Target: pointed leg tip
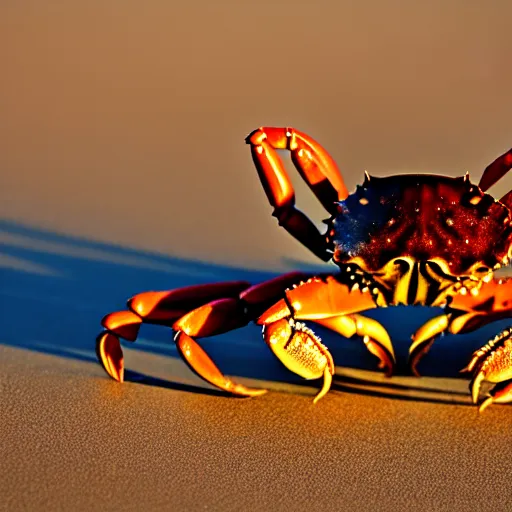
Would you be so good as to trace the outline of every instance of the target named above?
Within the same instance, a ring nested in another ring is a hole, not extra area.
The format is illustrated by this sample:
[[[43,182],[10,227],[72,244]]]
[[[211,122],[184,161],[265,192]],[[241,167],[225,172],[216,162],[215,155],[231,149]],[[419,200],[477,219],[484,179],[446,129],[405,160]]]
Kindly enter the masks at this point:
[[[382,367],[384,371],[385,376],[387,377],[391,377],[394,375],[396,366],[396,361],[393,359],[389,359],[389,360],[383,363]]]
[[[479,415],[483,413],[483,412],[487,407],[493,403],[493,401],[494,401],[492,396],[489,396],[487,399],[482,402],[478,408],[478,411]]]
[[[110,377],[114,380],[120,383],[124,383],[124,365],[122,361],[115,361],[109,358],[104,364],[104,368]]]
[[[384,370],[384,372],[387,377],[391,377],[393,375],[396,363],[394,352],[392,351],[392,347],[388,347],[366,335],[363,337],[363,341],[368,351],[378,358],[378,368]]]
[[[248,398],[254,397],[258,397],[264,395],[268,393],[268,390],[266,389],[257,389],[245,388],[246,390],[245,396],[250,397]]]
[[[324,397],[329,391],[331,387],[332,381],[332,377],[334,370],[326,366],[323,372],[323,377],[324,379],[322,388],[313,400],[313,405],[316,405],[320,399]]]
[[[248,398],[261,396],[267,393],[269,391],[266,389],[256,388],[252,388],[245,386],[242,384],[238,384],[230,380],[226,382],[223,388],[226,392],[227,391],[232,394]]]
[[[470,383],[470,389],[472,400],[474,404],[477,404],[480,393],[481,386],[484,379],[484,374],[480,371],[473,379]]]
[[[96,350],[98,358],[103,368],[111,378],[119,382],[124,382],[124,359],[122,350],[119,339],[113,334],[109,332],[103,332],[97,337]]]

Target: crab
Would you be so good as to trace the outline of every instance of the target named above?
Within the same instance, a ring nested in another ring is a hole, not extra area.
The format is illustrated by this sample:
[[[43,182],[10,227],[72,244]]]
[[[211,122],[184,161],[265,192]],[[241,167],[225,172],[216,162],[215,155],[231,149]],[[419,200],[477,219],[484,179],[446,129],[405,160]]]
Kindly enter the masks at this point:
[[[512,168],[512,149],[499,157],[486,168],[478,184],[472,183],[468,174],[460,177],[420,174],[374,177],[365,172],[364,182],[350,195],[335,162],[321,145],[308,135],[293,128],[262,127],[250,133],[246,140],[266,195],[280,226],[323,261],[335,263],[339,270],[315,275],[295,271],[256,285],[241,281],[198,285],[167,291],[151,291],[140,293],[127,301],[128,309],[107,314],[101,322],[105,330],[98,336],[96,346],[98,358],[108,375],[121,383],[124,378],[124,365],[120,339],[135,341],[142,323],[172,327],[178,352],[193,371],[210,384],[233,395],[258,396],[267,391],[245,386],[224,375],[196,340],[226,332],[254,322],[262,327],[264,340],[278,359],[291,371],[305,379],[323,379],[323,385],[314,399],[315,403],[329,391],[335,370],[334,361],[328,349],[308,325],[318,324],[345,337],[360,339],[388,377],[394,373],[396,361],[391,338],[381,323],[364,315],[364,311],[399,305],[416,305],[442,307],[442,314],[430,319],[412,335],[408,361],[411,373],[419,377],[418,364],[438,337],[446,333],[468,333],[498,319],[512,318],[512,279],[493,276],[496,270],[509,264],[512,254],[512,190],[498,200],[485,192]],[[474,352],[464,372],[470,372],[469,392],[481,412],[492,403],[512,402],[512,324]],[[295,207],[294,189],[276,150],[288,150],[296,169],[329,214],[326,232],[322,233],[309,218]],[[494,384],[486,398],[480,400],[482,381]]]

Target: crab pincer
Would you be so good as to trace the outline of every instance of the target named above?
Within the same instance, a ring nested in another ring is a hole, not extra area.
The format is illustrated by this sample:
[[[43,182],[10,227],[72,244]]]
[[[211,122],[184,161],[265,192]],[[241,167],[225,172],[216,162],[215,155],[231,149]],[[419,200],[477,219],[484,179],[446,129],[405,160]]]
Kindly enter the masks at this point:
[[[483,412],[487,407],[493,403],[507,403],[512,402],[512,325],[509,329],[505,329],[483,347],[479,350],[475,351],[469,364],[461,372],[471,372],[473,377],[470,383],[470,389],[473,403],[477,404],[479,399],[481,387],[484,381],[496,384],[489,392],[489,396],[479,404],[479,411]]]
[[[334,363],[330,352],[317,335],[300,320],[307,320],[324,326],[346,337],[357,335],[362,338],[368,350],[379,358],[380,366],[387,369],[387,374],[391,376],[395,363],[395,357],[390,338],[385,329],[377,321],[352,313],[364,309],[376,308],[376,302],[369,289],[352,288],[330,276],[323,279],[316,277],[300,283],[285,291],[285,297],[270,308],[256,322],[263,327],[263,335],[267,344],[278,358],[289,370],[306,379],[324,378],[322,389],[316,397],[314,403],[324,396],[330,388],[335,369]]]
[[[273,352],[284,365],[292,372],[308,380],[321,378],[323,376],[324,380],[322,388],[313,401],[315,403],[329,391],[335,371],[333,359],[327,348],[321,342],[320,338],[310,329],[306,327],[304,323],[296,322],[291,318],[276,321],[263,328],[264,339]]]

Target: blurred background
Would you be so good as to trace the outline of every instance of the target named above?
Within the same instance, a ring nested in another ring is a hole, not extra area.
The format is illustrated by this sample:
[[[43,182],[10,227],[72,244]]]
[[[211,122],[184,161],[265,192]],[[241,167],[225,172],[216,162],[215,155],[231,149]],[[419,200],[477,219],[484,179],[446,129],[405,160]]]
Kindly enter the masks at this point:
[[[512,145],[511,3],[506,0],[479,2],[433,0],[429,2],[385,1],[278,1],[242,2],[233,0],[180,2],[117,0],[81,2],[7,0],[0,4],[0,217],[57,232],[186,258],[254,268],[283,270],[285,257],[313,263],[316,259],[278,227],[258,180],[244,136],[261,125],[292,126],[313,136],[331,152],[341,169],[350,190],[361,180],[364,169],[375,175],[411,172],[430,172],[457,175],[469,171],[476,182],[485,166]],[[326,216],[294,174],[299,206],[318,220]],[[511,187],[505,179],[492,190],[498,197]]]

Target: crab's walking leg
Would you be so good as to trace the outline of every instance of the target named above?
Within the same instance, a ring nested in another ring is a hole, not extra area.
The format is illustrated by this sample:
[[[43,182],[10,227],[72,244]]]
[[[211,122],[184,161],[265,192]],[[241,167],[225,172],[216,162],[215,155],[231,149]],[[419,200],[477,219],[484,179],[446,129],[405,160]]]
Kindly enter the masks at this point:
[[[291,128],[262,127],[254,131],[245,139],[250,144],[252,156],[265,192],[279,222],[288,232],[320,258],[327,261],[332,257],[331,250],[325,236],[320,232],[309,218],[295,207],[295,198],[294,189],[276,149],[287,149],[291,152],[292,160],[300,174],[328,212],[333,215],[337,212],[336,203],[348,196],[348,192],[336,164],[324,148],[307,135]]]
[[[359,288],[351,288],[331,277],[325,279],[313,278],[285,292],[285,297],[270,308],[258,319],[257,323],[264,326],[264,339],[275,354],[288,369],[306,379],[324,378],[324,384],[315,401],[321,398],[329,389],[334,371],[334,364],[328,350],[313,332],[298,320],[309,320],[326,326],[344,335],[351,336],[355,334],[362,335],[366,345],[371,352],[381,359],[381,364],[392,371],[394,363],[394,354],[390,339],[383,327],[379,324],[363,317],[355,312],[371,309],[377,306],[376,299],[367,288],[363,291]]]
[[[127,304],[130,310],[113,312],[106,315],[101,322],[106,331],[100,334],[97,339],[96,350],[99,359],[107,373],[114,379],[121,382],[124,380],[124,360],[119,338],[131,341],[136,341],[142,323],[170,326],[187,312],[210,301],[220,298],[238,297],[240,293],[250,286],[249,282],[238,281],[234,282],[218,283],[186,287],[169,291],[153,291],[141,293],[128,300]]]
[[[386,376],[390,377],[393,373],[396,362],[391,340],[385,328],[376,320],[357,314],[353,314],[315,320],[315,322],[328,328],[347,338],[351,338],[355,336],[362,338],[367,350],[379,359],[379,367],[385,370]]]
[[[252,286],[245,282],[236,282],[193,286],[172,291],[140,293],[128,301],[129,311],[119,311],[105,316],[102,323],[106,331],[100,334],[97,340],[97,354],[106,372],[114,379],[122,382],[124,368],[123,357],[119,337],[135,342],[142,323],[165,325],[173,328],[176,332],[175,339],[179,352],[187,363],[198,375],[218,388],[240,395],[251,396],[262,394],[263,390],[251,389],[235,383],[223,375],[210,358],[191,336],[202,337],[211,336],[241,327],[257,317],[282,294],[284,289],[310,276],[298,272],[287,274],[263,283]]]
[[[411,372],[418,377],[421,376],[417,367],[423,357],[429,350],[437,337],[447,332],[452,318],[451,314],[443,314],[431,319],[421,326],[412,337],[412,343],[409,348],[409,365]]]
[[[484,283],[480,289],[476,289],[475,293],[469,293],[462,287],[454,297],[446,314],[433,318],[421,327],[413,337],[413,343],[410,348],[410,366],[417,374],[416,367],[422,355],[426,353],[437,336],[446,332],[454,334],[471,332],[487,324],[500,319],[512,317],[512,279],[495,279],[488,283]],[[512,401],[512,390],[509,381],[512,377],[512,327],[503,331],[481,349],[475,352],[470,362],[463,372],[472,372],[473,376],[470,386],[473,401],[477,403],[482,382],[486,380],[498,383],[491,392],[491,400],[487,400],[481,411],[492,402],[501,403]]]
[[[499,157],[486,168],[483,173],[479,183],[479,186],[484,192],[490,188],[508,172],[512,169],[512,149],[511,149]]]

